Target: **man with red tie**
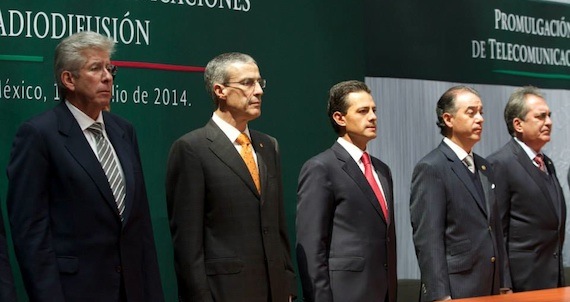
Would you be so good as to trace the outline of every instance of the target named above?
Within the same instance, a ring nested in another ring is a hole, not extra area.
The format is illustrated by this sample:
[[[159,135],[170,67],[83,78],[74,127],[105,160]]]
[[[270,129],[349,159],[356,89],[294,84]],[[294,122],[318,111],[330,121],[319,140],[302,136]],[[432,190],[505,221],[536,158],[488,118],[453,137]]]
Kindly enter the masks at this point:
[[[304,164],[299,177],[296,227],[297,231],[297,256],[303,291],[304,301],[376,301],[395,302],[397,282],[396,271],[396,244],[393,207],[393,185],[390,169],[386,164],[366,152],[367,143],[376,137],[377,124],[376,105],[366,84],[358,81],[346,81],[334,85],[329,92],[328,115],[335,131],[339,137],[332,147],[312,158]]]

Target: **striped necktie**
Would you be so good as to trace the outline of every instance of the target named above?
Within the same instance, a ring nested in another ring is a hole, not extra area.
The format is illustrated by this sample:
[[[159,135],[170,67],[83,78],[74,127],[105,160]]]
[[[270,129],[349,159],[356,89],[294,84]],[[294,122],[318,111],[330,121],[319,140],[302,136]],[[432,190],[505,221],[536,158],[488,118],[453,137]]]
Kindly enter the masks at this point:
[[[107,178],[115,199],[121,220],[123,219],[123,213],[125,209],[125,186],[123,178],[121,174],[110,143],[103,134],[102,124],[100,122],[96,122],[87,128],[92,132],[95,137],[97,151],[99,160]]]

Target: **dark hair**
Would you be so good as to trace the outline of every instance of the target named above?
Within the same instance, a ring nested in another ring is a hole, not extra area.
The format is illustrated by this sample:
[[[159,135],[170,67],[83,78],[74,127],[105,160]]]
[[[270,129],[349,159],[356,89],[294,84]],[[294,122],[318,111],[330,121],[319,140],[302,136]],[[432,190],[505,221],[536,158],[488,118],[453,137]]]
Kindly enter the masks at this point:
[[[207,91],[211,96],[213,100],[216,107],[219,105],[219,101],[214,91],[213,86],[217,83],[221,84],[228,81],[228,66],[234,63],[252,63],[257,64],[255,60],[250,56],[246,54],[235,52],[221,54],[209,61],[205,69],[204,75],[205,85]]]
[[[371,94],[371,92],[367,85],[361,81],[353,80],[348,81],[344,81],[336,84],[330,89],[329,93],[329,97],[327,109],[327,113],[333,128],[336,133],[339,134],[341,130],[341,128],[336,122],[333,117],[333,114],[338,111],[342,114],[346,114],[348,109],[349,105],[346,98],[349,93],[364,91]]]
[[[440,129],[440,133],[445,137],[448,133],[448,128],[444,121],[443,116],[444,113],[456,114],[457,109],[455,106],[455,102],[457,95],[461,92],[469,92],[474,94],[480,98],[479,93],[474,89],[470,87],[463,85],[459,85],[450,88],[441,96],[437,103],[436,110],[437,120],[436,124]]]
[[[508,131],[511,136],[515,136],[515,132],[513,124],[513,120],[516,118],[524,119],[530,108],[526,104],[526,99],[527,95],[534,95],[544,99],[543,95],[537,87],[531,86],[524,86],[524,87],[516,89],[511,95],[505,107],[504,112],[504,117]]]

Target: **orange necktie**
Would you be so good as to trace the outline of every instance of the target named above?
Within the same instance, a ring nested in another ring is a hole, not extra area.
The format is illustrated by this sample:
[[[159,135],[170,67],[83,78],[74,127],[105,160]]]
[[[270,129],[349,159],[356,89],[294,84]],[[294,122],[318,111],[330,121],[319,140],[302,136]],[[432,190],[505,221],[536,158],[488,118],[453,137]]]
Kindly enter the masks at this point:
[[[256,163],[254,159],[250,141],[247,135],[243,133],[241,133],[236,140],[237,144],[241,145],[241,150],[240,154],[244,161],[251,175],[257,189],[259,193],[261,193],[260,180],[258,170]]]

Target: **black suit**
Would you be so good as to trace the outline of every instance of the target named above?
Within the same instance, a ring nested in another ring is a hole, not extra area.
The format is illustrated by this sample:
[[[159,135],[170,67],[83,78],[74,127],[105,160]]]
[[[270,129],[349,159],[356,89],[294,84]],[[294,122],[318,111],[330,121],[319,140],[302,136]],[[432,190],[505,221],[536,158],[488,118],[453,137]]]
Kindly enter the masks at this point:
[[[211,119],[206,126],[184,135],[173,144],[169,157],[166,185],[168,211],[175,255],[175,262],[180,300],[193,302],[214,301],[283,302],[296,293],[295,284],[284,212],[280,159],[276,139],[256,131],[250,131],[252,144],[257,155],[261,186],[260,195],[246,166],[233,144],[217,125]]]
[[[125,176],[126,192],[124,219],[122,223],[106,176],[78,123],[63,101],[54,108],[24,123],[16,134],[7,171],[9,182],[7,202],[15,249],[30,301],[124,301],[121,295],[128,301],[163,301],[163,297],[146,192],[134,128],[123,119],[107,112],[102,112],[107,134],[117,154]]]
[[[377,199],[359,166],[346,150],[337,142],[329,149],[307,161],[304,165],[299,176],[297,218],[296,222],[297,234],[297,256],[305,301],[323,302],[328,301],[346,301],[357,302],[378,301],[395,302],[397,285],[396,268],[396,243],[393,208],[394,209],[392,177],[388,166],[376,158],[372,157],[372,163],[378,175],[389,208],[391,224],[387,224]]]
[[[5,229],[2,211],[0,211],[0,302],[12,302],[17,300],[13,279],[8,253]]]
[[[496,175],[496,193],[502,220],[505,241],[510,262],[510,270],[514,291],[520,291],[533,290],[565,286],[562,251],[565,235],[566,207],[564,197],[551,160],[545,155],[544,159],[549,175],[547,175],[538,169],[520,145],[512,138],[508,143],[488,158]]]
[[[414,170],[412,178],[410,209],[414,243],[421,273],[422,288],[421,301],[431,301],[449,296],[453,299],[498,294],[501,287],[510,288],[509,274],[504,274],[508,267],[505,257],[505,248],[502,240],[502,229],[494,192],[494,180],[488,163],[478,155],[474,155],[474,163],[479,172],[473,175],[448,145],[442,142],[438,147],[419,161]]]

